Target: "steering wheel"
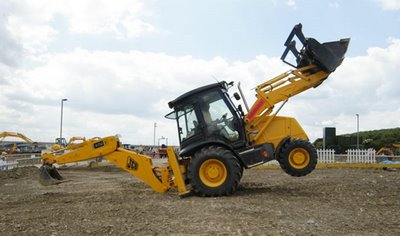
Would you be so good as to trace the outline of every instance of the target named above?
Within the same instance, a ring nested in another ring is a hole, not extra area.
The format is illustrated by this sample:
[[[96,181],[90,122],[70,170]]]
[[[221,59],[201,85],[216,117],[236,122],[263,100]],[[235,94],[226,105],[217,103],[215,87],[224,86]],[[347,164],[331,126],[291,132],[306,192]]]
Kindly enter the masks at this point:
[[[227,117],[227,113],[226,113],[216,122],[220,123],[224,122],[223,123],[228,127],[232,130],[234,130],[235,129],[232,121],[233,121],[233,117],[232,117],[228,119],[225,117]]]
[[[222,117],[218,119],[217,119],[214,121],[218,124],[219,123],[225,123],[227,114],[226,112],[223,116],[222,114]]]

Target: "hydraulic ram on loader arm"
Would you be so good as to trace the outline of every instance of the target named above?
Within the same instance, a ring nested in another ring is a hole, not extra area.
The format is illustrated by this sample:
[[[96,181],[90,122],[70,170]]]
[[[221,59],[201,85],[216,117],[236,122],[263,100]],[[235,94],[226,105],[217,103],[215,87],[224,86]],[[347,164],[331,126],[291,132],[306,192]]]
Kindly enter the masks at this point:
[[[42,166],[40,169],[40,183],[43,185],[58,184],[63,178],[52,164],[63,164],[81,161],[99,157],[103,157],[112,162],[120,168],[139,178],[157,192],[166,192],[172,187],[177,187],[179,194],[183,195],[189,192],[186,188],[184,181],[182,172],[183,166],[179,163],[172,147],[167,148],[168,160],[168,165],[161,167],[153,167],[152,161],[150,157],[131,151],[126,150],[120,147],[119,137],[113,136],[102,138],[93,138],[80,143],[77,148],[61,155],[56,155],[53,153],[42,153]]]

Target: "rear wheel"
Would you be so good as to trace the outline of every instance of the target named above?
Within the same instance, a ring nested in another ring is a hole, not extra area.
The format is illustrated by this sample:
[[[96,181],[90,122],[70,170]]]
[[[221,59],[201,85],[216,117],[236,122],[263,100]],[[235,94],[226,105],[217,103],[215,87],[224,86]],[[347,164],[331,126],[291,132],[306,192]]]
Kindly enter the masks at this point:
[[[188,177],[194,193],[200,196],[221,196],[233,194],[238,187],[242,174],[242,168],[232,152],[221,147],[215,146],[211,146],[203,148],[196,153],[195,154],[189,164],[188,169]]]
[[[279,155],[278,160],[282,169],[288,174],[292,176],[298,176],[296,177],[304,176],[310,173],[315,169],[317,162],[317,154],[316,150],[311,143],[305,140],[299,139],[294,139],[284,144],[280,151]]]

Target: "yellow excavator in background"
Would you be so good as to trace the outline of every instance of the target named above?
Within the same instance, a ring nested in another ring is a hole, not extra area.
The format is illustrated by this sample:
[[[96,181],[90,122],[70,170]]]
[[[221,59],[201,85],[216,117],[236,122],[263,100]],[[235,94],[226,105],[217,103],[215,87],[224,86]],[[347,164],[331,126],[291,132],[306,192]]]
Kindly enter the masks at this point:
[[[400,153],[400,144],[392,144],[392,147],[383,147],[378,150],[376,154],[377,155],[395,156],[396,156],[396,154]]]
[[[177,158],[172,148],[167,148],[168,164],[163,167],[153,167],[151,158],[122,148],[118,138],[114,136],[86,140],[66,153],[58,156],[53,153],[42,154],[41,180],[43,184],[59,182],[62,178],[53,164],[63,164],[102,156],[126,171],[140,178],[157,192],[163,192],[172,187],[177,187],[179,193],[184,194],[190,191],[200,196],[221,196],[233,194],[238,187],[243,174],[243,170],[251,168],[276,159],[284,171],[293,176],[305,176],[314,170],[317,163],[317,153],[301,126],[294,118],[276,115],[291,97],[311,88],[315,88],[325,81],[328,77],[343,61],[350,39],[342,39],[338,41],[321,43],[314,39],[304,37],[301,23],[294,27],[285,43],[286,48],[281,58],[286,63],[296,68],[257,86],[256,91],[256,100],[250,108],[239,85],[239,93],[234,93],[232,97],[227,91],[234,85],[224,81],[204,86],[185,93],[167,104],[174,110],[164,117],[176,120],[180,144],[180,151]],[[246,113],[241,105],[235,106],[230,97],[243,101],[246,108]],[[294,62],[290,62],[285,59],[290,51],[294,56]],[[297,50],[295,36],[302,45],[301,49]],[[273,113],[276,104],[282,105]],[[190,188],[185,187],[187,182]]]
[[[75,136],[73,137],[71,137],[68,142],[67,142],[65,138],[56,138],[55,142],[56,143],[51,146],[51,150],[54,151],[69,150],[74,148],[74,147],[77,143],[74,142],[78,141],[82,142],[86,141],[86,139],[85,137]]]
[[[31,140],[31,139],[20,133],[14,132],[9,132],[5,131],[0,133],[0,144],[4,139],[4,138],[8,137],[12,137],[21,139],[26,142],[33,145],[36,145],[36,143]],[[17,149],[17,145],[15,142],[13,146],[10,150],[9,153],[10,154],[14,153]]]

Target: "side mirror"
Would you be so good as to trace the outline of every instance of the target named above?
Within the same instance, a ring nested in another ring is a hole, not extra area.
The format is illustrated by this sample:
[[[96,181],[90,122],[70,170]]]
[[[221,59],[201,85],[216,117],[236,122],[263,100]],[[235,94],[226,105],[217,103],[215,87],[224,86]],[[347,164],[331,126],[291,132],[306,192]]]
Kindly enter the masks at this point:
[[[240,100],[242,98],[240,96],[236,91],[233,95],[236,100]]]

